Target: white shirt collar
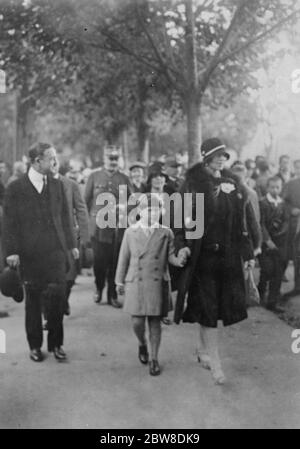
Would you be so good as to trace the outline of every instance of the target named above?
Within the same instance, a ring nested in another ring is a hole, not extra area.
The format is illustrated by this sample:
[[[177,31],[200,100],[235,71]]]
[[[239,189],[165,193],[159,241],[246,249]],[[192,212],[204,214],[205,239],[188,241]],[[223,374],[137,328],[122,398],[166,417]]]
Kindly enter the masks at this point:
[[[276,206],[276,207],[283,202],[283,199],[280,197],[279,197],[276,199],[272,197],[270,193],[267,193],[266,197],[268,201]]]
[[[46,183],[47,181],[47,176],[42,174],[38,172],[32,167],[31,166],[28,172],[28,177],[30,181],[39,193],[41,193],[44,185],[44,178]]]

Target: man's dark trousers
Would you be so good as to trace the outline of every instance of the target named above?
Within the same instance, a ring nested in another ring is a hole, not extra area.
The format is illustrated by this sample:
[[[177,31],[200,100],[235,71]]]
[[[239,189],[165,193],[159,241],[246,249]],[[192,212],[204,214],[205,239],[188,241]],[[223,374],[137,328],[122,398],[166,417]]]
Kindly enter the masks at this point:
[[[118,260],[118,257],[122,240],[124,233],[124,229],[117,230],[113,230],[113,237],[111,242],[98,241],[97,238],[93,238],[94,266],[95,282],[98,293],[101,295],[107,279],[108,288],[107,291],[107,299],[109,304],[112,298],[113,300],[117,298],[114,279]]]
[[[27,338],[30,349],[41,348],[43,341],[42,310],[47,318],[48,338],[48,351],[53,351],[54,347],[59,347],[63,345],[63,319],[64,313],[66,284],[65,280],[66,266],[66,260],[64,252],[60,250],[49,252],[46,257],[37,259],[33,263],[25,264],[24,276],[24,281],[26,294],[25,305],[25,323]]]

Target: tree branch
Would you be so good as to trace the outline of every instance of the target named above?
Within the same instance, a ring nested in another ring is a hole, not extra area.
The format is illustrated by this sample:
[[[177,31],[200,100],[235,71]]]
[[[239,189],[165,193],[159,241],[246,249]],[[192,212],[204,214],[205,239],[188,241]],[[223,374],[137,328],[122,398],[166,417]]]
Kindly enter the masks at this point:
[[[199,83],[198,64],[196,52],[195,24],[195,20],[193,6],[193,0],[185,0],[186,27],[185,36],[186,55],[187,75],[186,77],[187,81],[187,90],[193,92],[193,95],[198,91]]]
[[[223,63],[227,61],[228,59],[232,59],[237,54],[243,51],[253,44],[269,35],[274,31],[279,28],[300,13],[300,9],[299,9],[289,15],[280,21],[278,22],[267,30],[261,33],[255,37],[231,52],[219,60],[219,63]]]
[[[138,19],[147,38],[159,64],[162,68],[162,70],[164,73],[168,81],[173,85],[175,89],[179,89],[176,82],[172,77],[169,70],[169,68],[159,50],[147,27],[145,23],[144,17],[142,17],[138,3],[138,1],[135,1],[136,12],[137,14]],[[174,67],[170,69],[176,76],[178,76],[177,70]]]
[[[236,9],[229,26],[226,31],[222,41],[219,46],[216,52],[212,58],[208,66],[204,71],[203,75],[203,81],[201,84],[201,88],[205,89],[209,81],[210,76],[218,65],[219,64],[221,55],[226,48],[231,37],[239,21],[241,14],[247,3],[247,0],[242,0]]]
[[[195,17],[196,17],[204,11],[206,10],[207,5],[209,2],[209,0],[204,0],[200,5],[196,7],[195,12]]]
[[[124,53],[132,57],[139,62],[141,62],[146,65],[153,70],[160,72],[161,72],[161,70],[159,66],[155,65],[150,61],[139,54],[137,54],[121,42],[114,36],[110,33],[105,32],[104,30],[100,30],[100,33],[104,35],[107,39],[113,42],[117,47],[117,49],[112,47],[105,47],[106,50],[115,51],[122,53]],[[90,43],[90,45],[92,45],[96,47],[100,45]]]
[[[167,32],[166,27],[165,21],[163,17],[164,15],[163,9],[159,7],[162,19],[163,20],[161,20],[164,38],[166,52],[171,62],[172,66],[176,71],[178,75],[181,75],[179,71],[176,68],[176,63],[175,61],[173,49],[171,44],[170,37]]]

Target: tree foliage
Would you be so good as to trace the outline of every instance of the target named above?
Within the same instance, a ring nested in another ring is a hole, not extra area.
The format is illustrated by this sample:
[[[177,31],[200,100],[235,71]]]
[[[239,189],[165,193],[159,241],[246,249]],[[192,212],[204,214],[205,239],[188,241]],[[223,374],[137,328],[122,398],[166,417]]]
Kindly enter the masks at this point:
[[[191,162],[199,158],[199,149],[202,137],[201,129],[202,113],[206,115],[207,108],[218,110],[230,105],[242,93],[246,99],[248,88],[257,88],[257,80],[254,74],[257,68],[275,55],[265,51],[265,44],[269,38],[276,39],[277,32],[285,26],[290,26],[298,17],[295,0],[175,0],[34,0],[23,2],[16,0],[4,0],[0,3],[1,39],[0,64],[7,71],[9,88],[18,89],[20,96],[20,119],[26,122],[29,113],[47,111],[51,108],[82,114],[87,122],[108,141],[112,142],[120,137],[123,130],[132,126],[136,127],[140,150],[149,136],[155,119],[161,110],[177,111],[179,108],[187,119],[187,143]]]

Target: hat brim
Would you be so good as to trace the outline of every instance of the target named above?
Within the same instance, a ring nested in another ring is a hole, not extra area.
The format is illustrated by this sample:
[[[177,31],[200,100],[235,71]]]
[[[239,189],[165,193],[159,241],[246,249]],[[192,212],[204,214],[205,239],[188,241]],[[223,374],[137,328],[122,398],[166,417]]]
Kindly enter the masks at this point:
[[[206,159],[210,159],[217,155],[218,154],[223,154],[226,158],[228,161],[230,158],[230,154],[228,153],[223,149],[216,149],[216,150],[208,154],[209,155],[202,154],[204,160]]]
[[[136,164],[134,165],[133,165],[129,167],[129,171],[134,170],[132,169],[139,168],[145,170],[145,166],[144,166],[141,164]]]

